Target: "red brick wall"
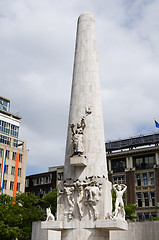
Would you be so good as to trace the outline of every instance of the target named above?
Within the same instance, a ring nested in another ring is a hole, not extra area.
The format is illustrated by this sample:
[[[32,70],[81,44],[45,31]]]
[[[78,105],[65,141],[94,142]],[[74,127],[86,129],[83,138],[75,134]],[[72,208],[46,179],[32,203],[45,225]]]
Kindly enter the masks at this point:
[[[134,172],[135,171],[130,171],[126,172],[126,177],[127,193],[127,203],[131,203],[135,204],[136,203],[135,188],[135,182],[134,175],[135,177]]]
[[[112,174],[108,174],[108,180],[112,182]]]
[[[155,178],[156,192],[156,201],[159,202],[159,168],[156,168],[155,171]]]

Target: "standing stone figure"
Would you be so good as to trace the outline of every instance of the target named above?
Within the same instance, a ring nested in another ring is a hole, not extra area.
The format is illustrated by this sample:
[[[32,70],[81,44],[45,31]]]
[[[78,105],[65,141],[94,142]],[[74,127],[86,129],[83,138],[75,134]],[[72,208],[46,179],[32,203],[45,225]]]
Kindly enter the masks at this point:
[[[114,184],[113,187],[114,191],[115,189],[116,195],[115,210],[114,214],[114,218],[119,218],[117,219],[125,220],[125,215],[124,204],[123,199],[122,197],[127,188],[127,186],[123,184]]]
[[[68,214],[69,219],[72,219],[73,211],[75,202],[74,197],[74,193],[75,187],[73,186],[65,186],[64,188],[65,194],[66,192],[67,201],[69,205],[69,209]]]
[[[83,218],[82,203],[83,198],[84,194],[84,184],[80,181],[79,180],[76,182],[77,190],[78,190],[77,195],[77,205],[79,212],[80,219]]]
[[[97,186],[97,184],[94,180],[92,183],[85,188],[85,205],[89,206],[88,207],[89,212],[90,216],[90,218],[92,218],[94,214],[94,219],[97,219],[99,214],[97,210],[97,204],[99,201],[101,194],[101,186]]]
[[[83,134],[85,126],[86,126],[85,121],[85,117],[82,117],[81,122],[76,124],[78,125],[77,126],[75,130],[75,124],[71,123],[73,124],[70,124],[70,127],[72,131],[72,138],[73,144],[74,154],[72,155],[76,155],[80,156],[82,155],[84,151],[83,140]]]

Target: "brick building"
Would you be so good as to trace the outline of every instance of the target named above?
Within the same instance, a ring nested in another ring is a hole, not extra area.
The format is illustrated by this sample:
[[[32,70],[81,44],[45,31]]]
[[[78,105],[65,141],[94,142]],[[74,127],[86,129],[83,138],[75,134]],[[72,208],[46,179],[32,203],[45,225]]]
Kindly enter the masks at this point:
[[[159,134],[150,135],[142,136],[110,142],[106,143],[107,154],[107,158],[109,174],[109,179],[114,183],[125,183],[127,186],[127,203],[133,203],[137,205],[136,213],[139,221],[150,220],[152,216],[154,217],[159,216],[159,145],[158,147],[159,139]]]

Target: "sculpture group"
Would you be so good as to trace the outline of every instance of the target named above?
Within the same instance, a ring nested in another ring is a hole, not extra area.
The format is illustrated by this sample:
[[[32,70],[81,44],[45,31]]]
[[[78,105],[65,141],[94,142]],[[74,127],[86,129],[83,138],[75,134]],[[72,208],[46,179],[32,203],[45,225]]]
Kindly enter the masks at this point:
[[[84,212],[83,209],[86,208],[89,215],[90,219],[96,220],[98,217],[98,207],[97,205],[99,201],[100,197],[102,193],[102,183],[98,183],[96,179],[100,180],[99,179],[98,177],[90,177],[90,178],[83,181],[78,180],[74,181],[71,179],[65,181],[63,185],[63,189],[59,190],[59,195],[66,199],[65,206],[66,206],[65,213],[66,214],[67,214],[69,219],[71,220],[74,216],[73,212],[76,204],[79,213],[79,217],[81,220],[84,216]],[[125,192],[127,188],[127,186],[123,184],[115,184],[114,183],[113,188],[116,194],[115,209],[115,211],[107,214],[105,219],[118,219],[124,221],[125,221],[125,212],[124,208],[123,195]],[[54,221],[55,219],[51,212],[51,211],[50,207],[46,209],[47,213],[47,217],[46,221]]]
[[[97,182],[97,177],[94,176],[89,178],[82,181],[77,179],[78,180],[74,181],[71,179],[67,180],[63,183],[63,187],[59,192],[61,198],[62,196],[65,200],[66,198],[65,207],[65,214],[67,213],[70,220],[74,217],[74,209],[76,205],[77,207],[80,220],[81,219],[85,216],[83,215],[89,213],[89,218],[92,219],[96,219],[98,218],[98,214],[97,205],[99,201],[100,197],[102,193],[102,183],[100,183],[99,178]]]

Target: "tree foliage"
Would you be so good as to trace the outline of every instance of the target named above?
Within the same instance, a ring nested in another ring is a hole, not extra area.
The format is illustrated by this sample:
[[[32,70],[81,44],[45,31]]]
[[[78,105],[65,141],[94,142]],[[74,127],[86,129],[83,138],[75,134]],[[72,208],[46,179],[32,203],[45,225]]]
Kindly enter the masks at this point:
[[[31,239],[32,222],[35,221],[44,220],[44,215],[43,211],[40,210],[38,205],[39,201],[37,197],[31,194],[21,193],[16,196],[16,201],[11,197],[5,194],[0,195],[0,240],[13,240],[17,238],[20,240]]]
[[[43,196],[42,201],[43,204],[44,202],[44,206],[47,207],[51,207],[51,211],[54,216],[56,215],[57,205],[57,188],[53,189],[50,191],[50,192]]]

